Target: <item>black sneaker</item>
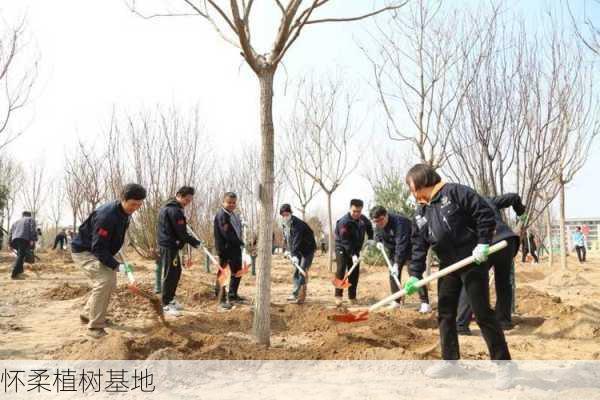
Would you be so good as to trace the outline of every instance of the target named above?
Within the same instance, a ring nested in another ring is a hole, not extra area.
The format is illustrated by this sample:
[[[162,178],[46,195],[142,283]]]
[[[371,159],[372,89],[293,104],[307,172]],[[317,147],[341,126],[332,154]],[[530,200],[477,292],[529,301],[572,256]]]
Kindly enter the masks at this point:
[[[229,296],[229,302],[243,303],[247,301],[246,300],[245,298],[240,296],[236,294],[237,295]]]
[[[219,304],[219,309],[222,310],[231,310],[233,306],[232,305],[231,303],[227,302],[222,302],[220,303]]]
[[[457,327],[457,334],[461,336],[472,336],[472,334],[471,330],[467,327]]]
[[[502,330],[505,331],[511,330],[516,326],[511,322],[501,322],[499,323]]]

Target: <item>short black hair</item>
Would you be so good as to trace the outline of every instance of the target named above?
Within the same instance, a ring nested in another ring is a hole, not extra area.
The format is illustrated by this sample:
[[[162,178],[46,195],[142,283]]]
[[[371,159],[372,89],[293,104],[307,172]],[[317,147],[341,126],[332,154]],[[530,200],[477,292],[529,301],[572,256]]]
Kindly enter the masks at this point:
[[[280,215],[281,215],[285,212],[293,213],[290,204],[284,203],[286,204],[282,204],[280,208]]]
[[[381,206],[374,206],[370,211],[370,218],[373,219],[379,218],[383,216],[387,215],[387,211],[385,207]]]
[[[235,192],[227,191],[229,192],[225,192],[223,196],[223,200],[227,198],[237,199],[237,194]]]
[[[578,226],[577,225],[576,230],[581,230],[581,228],[582,227]]]
[[[121,199],[125,201],[130,200],[143,200],[147,197],[147,192],[145,188],[141,185],[136,183],[129,183],[124,186],[121,193]]]
[[[29,211],[23,211],[22,216],[23,217],[31,217],[32,215],[33,214]]]
[[[431,187],[442,181],[441,180],[441,177],[434,168],[427,164],[420,163],[413,166],[408,172],[405,180],[408,185],[412,182],[415,190],[419,190],[426,187]]]
[[[351,199],[350,204],[350,206],[358,207],[362,208],[364,206],[364,202],[362,200],[358,199]]]
[[[176,193],[176,196],[185,197],[190,195],[193,196],[195,195],[195,191],[194,187],[188,186],[181,186]]]

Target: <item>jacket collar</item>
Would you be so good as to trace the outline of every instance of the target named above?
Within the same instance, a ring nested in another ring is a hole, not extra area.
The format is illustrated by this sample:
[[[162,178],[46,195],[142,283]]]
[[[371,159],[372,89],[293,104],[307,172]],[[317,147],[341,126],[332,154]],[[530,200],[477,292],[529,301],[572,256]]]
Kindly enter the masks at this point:
[[[446,183],[442,181],[439,181],[433,188],[429,202],[428,202],[424,200],[419,200],[419,204],[427,205],[432,203],[433,201],[437,200],[438,195],[441,190],[445,185]]]

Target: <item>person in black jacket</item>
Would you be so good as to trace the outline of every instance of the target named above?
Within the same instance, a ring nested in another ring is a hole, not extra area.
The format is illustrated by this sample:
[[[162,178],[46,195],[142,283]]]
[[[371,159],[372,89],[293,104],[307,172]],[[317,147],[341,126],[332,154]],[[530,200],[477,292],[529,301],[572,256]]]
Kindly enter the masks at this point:
[[[214,220],[214,230],[215,244],[221,268],[229,267],[230,273],[230,280],[228,294],[225,290],[221,291],[218,279],[221,273],[218,274],[215,291],[218,297],[220,291],[222,296],[219,300],[221,309],[232,309],[230,302],[242,302],[246,299],[238,295],[238,289],[242,278],[235,275],[242,269],[242,247],[244,246],[242,224],[239,216],[234,213],[237,206],[237,195],[232,192],[226,192],[223,197],[223,203]]]
[[[411,263],[409,270],[410,278],[404,288],[407,294],[415,293],[417,289],[414,285],[421,277],[425,270],[427,253],[431,247],[438,257],[442,269],[470,256],[474,257],[475,263],[438,279],[438,321],[440,333],[442,356],[443,360],[458,360],[460,356],[458,337],[456,327],[457,307],[461,290],[463,285],[486,343],[492,360],[510,360],[510,353],[502,330],[489,303],[488,275],[487,260],[496,225],[494,212],[487,202],[471,188],[458,184],[445,184],[435,170],[427,164],[417,164],[408,171],[406,181],[413,195],[419,204],[413,226]],[[453,363],[439,363],[427,370],[426,375],[433,378],[438,378],[453,373]],[[497,375],[497,388],[504,388],[513,384],[510,374],[510,364],[503,364]]]
[[[374,245],[373,237],[374,235],[372,224],[362,213],[364,202],[359,199],[352,199],[350,203],[350,211],[336,222],[335,233],[336,261],[337,265],[336,278],[340,280],[344,278],[345,274],[359,258],[364,242],[365,233],[368,239],[367,245]],[[348,289],[348,297],[352,305],[356,303],[357,287],[359,279],[359,275],[360,265],[358,265],[347,279],[351,285]],[[334,293],[337,305],[342,305],[343,289],[336,288]]]
[[[54,244],[52,249],[55,250],[58,246],[59,250],[64,250],[68,242],[67,237],[66,231],[65,229],[61,229],[55,238]]]
[[[175,298],[176,291],[181,275],[181,260],[178,252],[187,244],[196,248],[201,245],[200,241],[188,234],[187,227],[187,222],[184,212],[184,208],[188,206],[193,200],[195,192],[194,188],[189,186],[183,186],[177,192],[175,198],[166,203],[166,205],[159,210],[158,231],[158,242],[160,258],[157,267],[162,270],[162,303],[166,314],[174,316],[178,316],[183,307]]]
[[[141,207],[146,196],[146,189],[138,184],[127,184],[123,189],[119,200],[105,204],[93,211],[85,221],[80,226],[77,234],[71,243],[73,261],[80,266],[92,281],[93,285],[91,294],[80,316],[81,321],[88,324],[88,335],[98,339],[106,334],[106,314],[112,292],[116,288],[117,278],[117,271],[124,272],[131,267],[121,260],[117,260],[115,256],[122,248],[130,221],[130,216]]]
[[[280,208],[280,214],[284,222],[283,230],[288,248],[289,254],[293,263],[300,266],[307,275],[312,263],[316,249],[316,243],[312,229],[302,220],[292,215],[292,210],[290,204],[283,204]],[[307,288],[307,279],[294,267],[293,281],[294,285],[292,295],[286,300],[299,304],[303,304],[306,298]]]
[[[376,206],[371,209],[370,214],[371,219],[375,226],[375,241],[383,243],[389,258],[393,264],[389,279],[392,294],[398,292],[400,289],[396,283],[394,276],[400,281],[403,267],[410,258],[411,250],[411,221],[407,218],[398,214],[390,213],[382,206]],[[419,289],[419,293],[421,304],[419,311],[423,313],[431,312],[428,296],[427,287],[423,287]],[[401,299],[398,299],[389,306],[396,309],[401,303]]]
[[[525,231],[522,235],[521,243],[522,249],[522,262],[525,263],[527,259],[527,255],[530,253],[535,263],[538,264],[539,260],[537,253],[537,245],[536,241],[535,234],[532,232]]]
[[[496,228],[492,243],[497,243],[503,240],[507,240],[507,247],[490,256],[488,266],[494,268],[494,275],[496,294],[496,302],[495,311],[496,317],[502,329],[507,330],[512,328],[512,318],[511,313],[512,309],[513,289],[511,282],[511,275],[514,271],[514,259],[519,249],[519,236],[502,219],[501,209],[512,207],[521,222],[525,222],[527,216],[525,212],[526,208],[522,203],[520,196],[514,192],[503,195],[485,199],[494,212],[496,221]],[[457,330],[459,334],[470,335],[469,323],[472,317],[472,309],[468,301],[464,286],[460,297],[458,309]]]

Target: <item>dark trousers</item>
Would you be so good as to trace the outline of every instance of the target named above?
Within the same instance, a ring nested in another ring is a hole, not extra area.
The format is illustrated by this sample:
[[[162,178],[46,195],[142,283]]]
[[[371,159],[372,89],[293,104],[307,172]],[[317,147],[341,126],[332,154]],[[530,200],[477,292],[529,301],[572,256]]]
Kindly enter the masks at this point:
[[[585,262],[586,260],[586,250],[585,246],[576,246],[575,248],[576,250],[579,262]]]
[[[221,302],[225,301],[227,297],[231,298],[237,296],[241,278],[234,275],[242,269],[242,254],[241,250],[219,256],[220,264],[221,268],[229,267],[230,271],[230,275],[229,290],[223,289],[220,300]],[[221,289],[218,280],[220,276],[221,272],[218,272],[215,288],[215,293],[218,298]]]
[[[336,249],[336,262],[337,266],[336,273],[336,279],[343,279],[346,273],[352,266],[352,255],[347,254],[346,251],[340,249]],[[358,280],[359,282],[360,268],[360,263],[349,276],[348,280],[351,286],[348,289],[348,299],[356,299]],[[343,289],[336,288],[334,294],[337,297],[343,297]]]
[[[538,258],[536,249],[535,248],[530,251],[526,248],[523,248],[522,251],[522,262],[524,263],[526,262],[526,258],[529,253],[531,254],[535,262],[537,263],[539,262],[539,258]]]
[[[294,268],[293,279],[294,284],[293,291],[294,296],[298,297],[300,290],[302,286],[307,284],[306,278],[304,277],[296,267],[292,267]],[[314,256],[314,252],[301,257],[299,265],[307,274],[312,264]]]
[[[11,244],[11,247],[16,250],[17,256],[12,266],[11,278],[15,278],[24,272],[24,263],[27,253],[27,252],[31,251],[28,241],[21,239],[14,239]]]
[[[513,286],[511,280],[511,271],[514,265],[513,257],[516,253],[518,244],[512,240],[507,240],[508,246],[496,253],[490,255],[488,262],[489,268],[494,268],[494,277],[496,293],[496,305],[495,312],[496,318],[500,324],[509,324],[513,321],[511,315],[513,296]],[[473,312],[468,300],[468,297],[464,286],[460,295],[458,310],[457,328],[468,328]]]
[[[160,247],[160,261],[162,269],[162,302],[165,306],[171,302],[175,297],[176,291],[181,275],[182,269],[178,249],[172,248]]]
[[[62,250],[64,249],[64,245],[65,239],[63,238],[55,238],[55,241],[53,246],[53,250],[55,250],[57,247],[58,246],[60,250]]]
[[[469,266],[438,279],[438,320],[442,353],[442,359],[447,360],[456,360],[460,358],[459,345],[456,324],[457,310],[461,289],[465,287],[468,299],[474,312],[476,320],[480,328],[488,348],[490,358],[494,360],[510,360],[510,355],[504,334],[489,304],[488,269],[487,264]]]
[[[429,304],[429,300],[427,286],[424,286],[418,289],[419,296],[421,303],[425,303]],[[401,290],[403,288],[399,288],[392,274],[390,273],[389,278],[391,293],[393,294]],[[398,280],[402,285],[401,279],[400,279],[404,265],[399,266],[399,275]],[[396,300],[397,303],[401,303],[402,299],[401,298]]]

